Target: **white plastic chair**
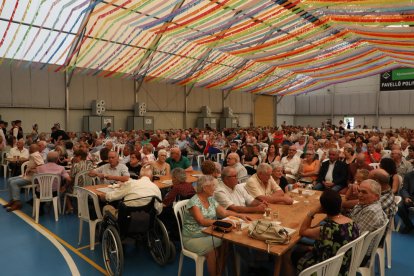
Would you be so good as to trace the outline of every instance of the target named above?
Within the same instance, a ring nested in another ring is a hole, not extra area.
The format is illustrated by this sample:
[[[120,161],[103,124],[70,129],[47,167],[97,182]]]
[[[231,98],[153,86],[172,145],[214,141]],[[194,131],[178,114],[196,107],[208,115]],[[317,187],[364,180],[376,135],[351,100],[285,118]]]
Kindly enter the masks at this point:
[[[391,266],[391,257],[392,239],[391,241],[392,235],[392,230],[393,232],[395,227],[394,218],[392,218],[390,222],[389,221],[390,225],[386,230],[384,243],[382,247],[378,247],[376,254],[377,253],[379,257],[380,268],[381,268],[383,272],[385,269],[385,251],[386,249],[387,265],[387,266],[390,270]],[[394,196],[394,201],[398,207],[398,205],[402,199],[400,196]]]
[[[58,221],[59,190],[61,181],[61,176],[56,174],[51,174],[44,173],[40,174],[35,174],[33,177],[32,187],[33,191],[33,209],[32,216],[35,217],[35,222],[38,223],[39,217],[40,202],[53,202],[55,221]],[[57,196],[53,196],[53,185],[55,182],[57,186],[56,195]],[[39,188],[39,199],[36,194],[35,191],[38,186]]]
[[[75,177],[74,182],[74,186],[73,193],[67,193],[65,194],[63,204],[61,213],[62,212],[63,214],[66,206],[67,197],[69,197],[76,198],[77,196],[76,192],[75,187],[81,187],[93,185],[96,185],[98,182],[98,178],[96,177],[90,177],[88,174],[90,170],[84,170],[86,171],[79,172]],[[82,186],[79,185],[79,183],[83,183]],[[82,179],[84,181],[79,181]]]
[[[310,275],[325,276],[338,275],[339,272],[341,267],[344,255],[344,253],[340,253],[335,256],[328,259],[320,263],[314,265],[302,271],[299,275],[300,276],[312,276]]]
[[[399,229],[401,225],[401,218],[399,221],[397,227],[395,227],[395,220],[394,218],[391,222],[391,227],[389,227],[393,230],[391,231],[399,231]],[[397,206],[398,208],[398,206],[402,200],[402,197],[400,196],[394,196],[394,202],[395,202]]]
[[[197,164],[199,169],[201,169],[201,166],[202,162],[206,161],[205,160],[205,156],[202,154],[201,154],[197,156]]]
[[[342,253],[347,254],[345,253],[349,250],[353,251],[351,253],[351,260],[349,268],[348,273],[349,276],[355,276],[357,270],[360,263],[357,264],[363,245],[365,237],[370,233],[366,231],[359,236],[359,237],[352,241],[344,245],[340,248],[338,250],[336,254],[337,255]]]
[[[100,209],[99,202],[98,198],[96,194],[84,188],[80,187],[75,187],[78,200],[78,206],[79,228],[79,240],[78,245],[80,245],[82,237],[83,223],[84,221],[89,223],[90,237],[90,250],[94,250],[95,242],[95,236],[96,228],[97,224],[101,222],[103,217]],[[97,217],[94,221],[90,219],[90,212],[88,202],[88,198],[92,198],[94,207]]]
[[[238,180],[239,184],[244,183],[250,178],[250,175],[245,175],[247,176],[244,176],[239,179]]]
[[[203,275],[203,271],[205,258],[204,256],[200,256],[195,253],[188,250],[184,248],[182,239],[181,228],[181,222],[183,219],[183,215],[185,208],[186,205],[189,200],[184,200],[177,202],[175,206],[174,207],[174,212],[177,222],[179,230],[180,236],[180,241],[182,250],[180,254],[178,273],[178,276],[182,275],[181,274],[183,261],[183,257],[186,256],[194,260],[196,264],[196,276],[201,276]]]
[[[374,169],[378,169],[379,167],[379,163],[370,163],[369,166],[370,166]]]
[[[29,194],[31,189],[33,189],[33,184],[29,184],[21,187],[25,190],[25,199],[28,200],[29,198]],[[24,175],[26,171],[29,161],[25,161],[27,162],[22,163],[21,168],[21,175]]]
[[[7,157],[8,153],[5,151],[3,151],[2,154],[2,162],[1,164],[3,168],[3,173],[4,179],[6,179],[8,174],[10,170],[9,171]],[[4,184],[5,182],[4,186],[5,184],[5,189],[7,189],[7,184],[5,180]]]
[[[383,226],[367,235],[364,241],[364,243],[361,251],[360,258],[357,263],[361,264],[363,260],[367,253],[368,249],[372,249],[368,265],[368,267],[358,267],[357,271],[362,275],[360,276],[371,276],[375,275],[375,258],[378,247],[381,240],[388,224],[388,220]],[[382,271],[380,276],[384,276],[383,271]]]

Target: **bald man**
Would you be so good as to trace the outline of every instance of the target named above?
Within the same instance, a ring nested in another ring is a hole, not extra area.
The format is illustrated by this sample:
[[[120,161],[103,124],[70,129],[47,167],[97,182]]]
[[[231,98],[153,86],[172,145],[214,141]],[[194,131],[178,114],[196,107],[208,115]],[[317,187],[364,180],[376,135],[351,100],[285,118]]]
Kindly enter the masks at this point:
[[[181,155],[181,150],[178,148],[172,148],[170,151],[170,157],[166,159],[166,162],[170,165],[170,169],[172,170],[176,168],[181,168],[185,170],[186,171],[192,171],[192,165],[190,161],[187,157]]]
[[[390,177],[389,175],[385,170],[381,169],[375,169],[369,172],[368,178],[374,180],[380,184],[381,188],[381,193],[379,201],[384,212],[387,216],[389,220],[393,219],[397,211],[397,207],[394,200],[394,193],[393,195],[392,189],[390,185]]]

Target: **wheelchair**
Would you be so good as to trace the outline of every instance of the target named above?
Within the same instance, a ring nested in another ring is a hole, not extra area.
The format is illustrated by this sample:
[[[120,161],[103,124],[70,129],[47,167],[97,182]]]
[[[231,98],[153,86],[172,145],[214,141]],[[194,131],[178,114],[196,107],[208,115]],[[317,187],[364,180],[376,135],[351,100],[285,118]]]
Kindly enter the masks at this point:
[[[118,206],[118,220],[111,214],[105,214],[102,221],[100,234],[102,243],[103,259],[107,272],[111,275],[122,275],[124,263],[123,241],[129,238],[134,239],[137,246],[142,243],[147,246],[153,259],[161,266],[173,261],[175,258],[176,252],[174,244],[170,241],[167,230],[162,222],[158,218],[154,205],[155,201],[162,202],[158,197],[151,196],[128,200],[121,201]],[[151,199],[147,205],[137,207],[133,207],[125,205],[126,202],[146,198]]]

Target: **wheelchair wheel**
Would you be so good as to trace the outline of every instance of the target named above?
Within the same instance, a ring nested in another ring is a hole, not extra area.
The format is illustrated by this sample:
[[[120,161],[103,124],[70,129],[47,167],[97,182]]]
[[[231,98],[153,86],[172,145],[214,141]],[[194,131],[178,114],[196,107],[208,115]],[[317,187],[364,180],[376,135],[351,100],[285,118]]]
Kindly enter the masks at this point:
[[[102,247],[104,262],[106,269],[110,275],[122,275],[122,273],[124,262],[122,243],[117,230],[113,225],[109,225],[104,231],[102,235]]]
[[[166,264],[170,261],[171,249],[168,233],[163,223],[157,218],[156,218],[153,229],[149,230],[147,236],[148,242],[148,246],[151,254],[153,258],[158,264],[162,266]]]

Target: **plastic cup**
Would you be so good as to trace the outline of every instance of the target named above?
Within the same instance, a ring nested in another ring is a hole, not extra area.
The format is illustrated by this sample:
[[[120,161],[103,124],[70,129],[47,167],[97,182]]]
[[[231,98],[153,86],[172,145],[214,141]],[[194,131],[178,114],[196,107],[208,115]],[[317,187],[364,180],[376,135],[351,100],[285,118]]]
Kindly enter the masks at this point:
[[[242,230],[242,222],[241,221],[237,221],[235,224],[235,228],[236,232],[241,232]]]

